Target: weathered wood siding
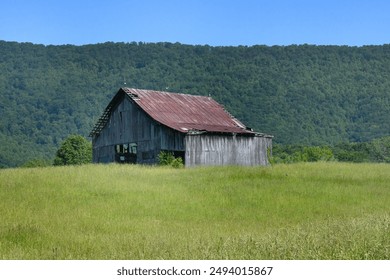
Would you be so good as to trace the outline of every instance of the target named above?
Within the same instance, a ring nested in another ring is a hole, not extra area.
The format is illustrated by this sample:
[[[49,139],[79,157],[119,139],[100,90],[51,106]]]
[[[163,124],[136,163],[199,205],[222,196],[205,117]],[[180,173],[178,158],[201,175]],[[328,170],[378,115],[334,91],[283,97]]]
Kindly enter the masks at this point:
[[[107,163],[115,161],[115,145],[133,143],[137,144],[137,163],[150,164],[156,163],[157,156],[161,150],[184,151],[184,134],[174,131],[156,122],[134,103],[130,98],[124,97],[122,101],[118,103],[118,105],[112,112],[109,120],[98,136],[93,138],[93,162],[100,163]]]
[[[203,134],[199,135],[187,135],[185,138],[185,145],[186,149],[185,156],[185,166],[208,165],[241,165],[245,166],[262,165],[268,165],[267,149],[272,147],[272,138],[259,136],[254,137],[231,135],[214,135]]]

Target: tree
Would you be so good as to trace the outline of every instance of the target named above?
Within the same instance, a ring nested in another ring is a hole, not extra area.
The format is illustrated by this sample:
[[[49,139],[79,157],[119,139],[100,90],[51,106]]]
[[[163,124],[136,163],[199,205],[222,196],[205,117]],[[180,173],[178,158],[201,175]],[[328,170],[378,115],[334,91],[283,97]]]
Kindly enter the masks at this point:
[[[379,138],[371,141],[369,147],[371,160],[375,162],[383,162],[390,163],[390,136]]]
[[[52,159],[63,139],[72,134],[87,135],[120,85],[125,82],[132,87],[171,91],[191,94],[210,95],[246,125],[257,131],[275,135],[274,142],[285,145],[333,146],[339,143],[366,142],[388,135],[390,130],[389,90],[390,86],[390,45],[357,47],[337,46],[256,46],[224,47],[196,46],[166,43],[109,43],[80,46],[49,46],[0,41],[0,168],[21,166],[27,160],[37,158]],[[339,156],[344,159],[356,161],[368,161],[367,151],[354,147]],[[381,155],[383,146],[376,146],[374,160],[386,161]],[[288,162],[295,160],[291,153],[286,151]]]
[[[92,146],[91,142],[90,142],[80,135],[71,135],[62,143],[56,154],[56,158],[54,160],[54,165],[73,165],[91,163],[92,161]]]

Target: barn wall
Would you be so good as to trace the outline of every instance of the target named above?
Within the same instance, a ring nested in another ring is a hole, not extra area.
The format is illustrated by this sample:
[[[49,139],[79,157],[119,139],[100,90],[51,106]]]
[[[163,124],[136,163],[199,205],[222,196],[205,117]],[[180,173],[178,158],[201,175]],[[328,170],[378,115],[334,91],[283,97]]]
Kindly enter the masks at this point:
[[[264,165],[268,165],[267,149],[272,147],[272,138],[266,137],[254,137],[231,135],[213,135],[204,134],[200,135],[187,135],[185,138],[185,145],[186,149],[185,156],[185,166],[208,165],[241,165],[245,166]]]
[[[156,163],[157,156],[161,150],[184,151],[184,134],[174,131],[164,126],[157,123],[127,97],[125,97],[119,102],[117,106],[112,112],[109,120],[98,136],[93,137],[93,162],[100,163],[107,163],[115,161],[115,145],[120,144],[136,143],[137,147],[137,159],[136,163],[151,164]]]

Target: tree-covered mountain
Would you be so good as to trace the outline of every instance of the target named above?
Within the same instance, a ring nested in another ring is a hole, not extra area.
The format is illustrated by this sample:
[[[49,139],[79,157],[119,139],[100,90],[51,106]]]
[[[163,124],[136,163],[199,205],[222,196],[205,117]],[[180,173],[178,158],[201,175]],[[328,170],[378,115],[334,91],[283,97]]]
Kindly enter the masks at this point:
[[[115,92],[125,83],[130,87],[205,95],[210,95],[225,106],[231,113],[254,130],[274,135],[274,141],[283,144],[317,145],[367,141],[390,134],[390,45],[361,47],[296,45],[288,46],[217,47],[184,45],[177,43],[109,43],[80,46],[67,45],[50,46],[0,41],[0,167],[17,166],[35,158],[52,159],[62,140],[71,134],[87,135]]]

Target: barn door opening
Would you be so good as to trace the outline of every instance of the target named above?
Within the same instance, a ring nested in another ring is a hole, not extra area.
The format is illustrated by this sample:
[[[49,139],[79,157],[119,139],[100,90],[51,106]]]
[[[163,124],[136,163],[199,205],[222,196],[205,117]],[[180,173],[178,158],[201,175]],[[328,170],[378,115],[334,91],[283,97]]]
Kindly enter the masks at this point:
[[[175,158],[181,158],[184,165],[185,163],[185,151],[173,151],[173,154]]]
[[[137,144],[135,143],[128,143],[124,144],[119,144],[115,145],[115,161],[119,163],[133,163],[133,164],[137,163]]]

